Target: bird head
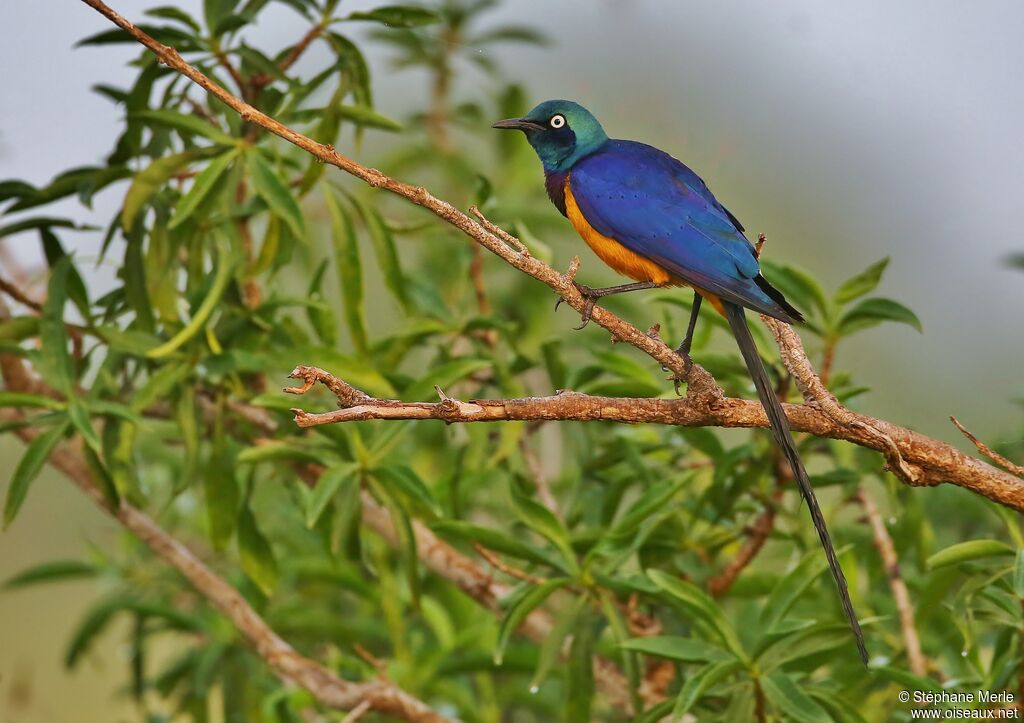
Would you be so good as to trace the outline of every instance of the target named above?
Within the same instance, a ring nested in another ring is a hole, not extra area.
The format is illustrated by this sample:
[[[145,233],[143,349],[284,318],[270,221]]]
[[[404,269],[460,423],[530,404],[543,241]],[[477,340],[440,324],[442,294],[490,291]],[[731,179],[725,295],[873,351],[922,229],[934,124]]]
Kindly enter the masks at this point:
[[[597,150],[608,138],[599,122],[587,109],[576,103],[564,100],[549,100],[538,105],[523,117],[503,120],[493,124],[493,128],[518,130],[522,131],[542,162],[546,171],[562,171],[570,169],[577,161]]]

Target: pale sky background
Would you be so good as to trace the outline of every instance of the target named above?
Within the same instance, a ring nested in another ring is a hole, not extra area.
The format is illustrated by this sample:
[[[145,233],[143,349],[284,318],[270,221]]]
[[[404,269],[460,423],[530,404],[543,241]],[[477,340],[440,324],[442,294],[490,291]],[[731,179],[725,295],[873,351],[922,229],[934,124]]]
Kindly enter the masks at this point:
[[[952,441],[959,437],[946,418],[954,413],[978,433],[993,440],[1021,433],[1022,413],[1007,396],[1024,394],[1024,273],[1006,268],[1002,259],[1024,247],[1017,220],[1024,192],[1022,153],[1024,3],[1012,0],[823,3],[810,0],[683,2],[664,0],[513,0],[491,15],[491,19],[533,24],[555,40],[551,48],[504,47],[495,53],[509,77],[523,81],[536,101],[563,96],[583,102],[599,116],[610,134],[644,140],[668,150],[695,168],[752,233],[767,232],[771,259],[802,265],[830,286],[887,254],[893,258],[880,293],[901,300],[920,315],[925,334],[892,324],[867,332],[841,351],[838,365],[875,389],[859,409]],[[43,184],[61,169],[100,162],[112,147],[121,110],[88,90],[94,83],[126,84],[132,73],[123,63],[138,52],[135,47],[71,48],[77,39],[111,26],[81,2],[8,0],[0,13],[0,176]],[[68,513],[68,523],[81,528],[38,547],[25,538],[33,524],[52,525],[52,510],[81,504],[70,487],[53,481],[45,509],[40,494],[30,498],[16,532],[0,536],[0,577],[55,554],[77,555],[82,534],[109,535],[90,512]],[[70,620],[50,627],[41,613],[18,632],[20,646],[0,644],[0,712],[4,709],[14,663],[57,675],[53,685],[90,688],[81,681],[121,670],[121,660],[100,657],[69,682],[57,674]],[[379,110],[398,117],[422,105],[427,93],[416,73],[386,73],[385,54],[369,46]],[[306,22],[286,9],[268,17],[254,43],[275,48],[292,42],[306,30]],[[122,187],[97,198],[95,219],[107,220],[116,211]],[[114,0],[114,7],[135,21],[156,2]],[[37,256],[35,236],[11,238],[7,245],[28,261]],[[96,247],[97,238],[83,234],[65,239],[83,255]],[[568,226],[550,245],[577,251],[579,243]],[[483,97],[488,89],[467,81],[460,88],[462,98]],[[342,8],[361,9],[382,3],[342,0]],[[0,444],[0,469],[12,456],[12,445]],[[47,591],[16,594],[45,605]],[[67,687],[69,712],[85,701]],[[0,594],[0,620],[11,603],[12,595]],[[373,142],[358,157],[373,164]],[[199,1],[173,3],[198,10]]]

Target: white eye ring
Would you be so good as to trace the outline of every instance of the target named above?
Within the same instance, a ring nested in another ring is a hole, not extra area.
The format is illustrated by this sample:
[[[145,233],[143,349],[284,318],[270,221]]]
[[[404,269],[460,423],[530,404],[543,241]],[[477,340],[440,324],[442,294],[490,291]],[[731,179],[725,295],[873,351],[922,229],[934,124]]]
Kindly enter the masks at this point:
[[[552,128],[557,129],[561,128],[566,125],[566,120],[564,116],[560,114],[556,114],[551,118],[549,123]]]

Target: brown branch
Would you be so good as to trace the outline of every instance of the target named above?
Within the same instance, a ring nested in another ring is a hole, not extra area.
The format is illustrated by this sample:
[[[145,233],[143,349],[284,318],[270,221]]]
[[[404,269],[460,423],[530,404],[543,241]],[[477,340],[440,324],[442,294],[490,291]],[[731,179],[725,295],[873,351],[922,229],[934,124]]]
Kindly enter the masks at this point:
[[[1016,464],[991,448],[982,442],[964,427],[955,417],[951,416],[950,419],[955,426],[973,443],[980,453],[992,460],[1012,474],[1019,476],[1024,476],[1024,466]]]
[[[758,517],[749,529],[748,537],[739,551],[729,562],[721,572],[708,579],[706,584],[710,594],[715,597],[719,597],[729,590],[740,574],[750,563],[763,547],[774,528],[775,510],[774,506],[768,506]]]
[[[923,676],[927,674],[927,663],[922,651],[915,623],[913,608],[908,589],[899,569],[899,561],[893,541],[889,534],[877,504],[870,492],[864,486],[860,486],[854,496],[864,509],[867,520],[872,530],[875,546],[880,555],[898,613],[909,665],[912,672],[916,675]]]
[[[513,399],[462,401],[447,397],[436,403],[374,399],[316,367],[299,366],[290,377],[304,380],[303,386],[283,390],[292,393],[303,393],[319,380],[334,389],[342,409],[316,414],[294,409],[296,423],[305,428],[321,424],[379,419],[394,420],[435,419],[451,423],[551,420],[570,421],[613,421],[625,423],[652,423],[690,427],[709,426],[736,428],[768,427],[768,421],[759,401],[722,397],[709,405],[692,395],[679,399],[597,397],[568,391],[551,396]],[[894,448],[905,465],[916,471],[915,486],[951,483],[1024,513],[1024,481],[965,454],[950,445],[897,425],[844,409],[834,402],[837,408],[826,412],[817,404],[783,404],[793,431],[847,441],[891,456]]]
[[[496,569],[510,576],[534,585],[539,585],[545,583],[547,579],[540,577],[531,575],[524,571],[507,564],[503,561],[495,554],[479,543],[474,543],[473,546],[476,551]]]

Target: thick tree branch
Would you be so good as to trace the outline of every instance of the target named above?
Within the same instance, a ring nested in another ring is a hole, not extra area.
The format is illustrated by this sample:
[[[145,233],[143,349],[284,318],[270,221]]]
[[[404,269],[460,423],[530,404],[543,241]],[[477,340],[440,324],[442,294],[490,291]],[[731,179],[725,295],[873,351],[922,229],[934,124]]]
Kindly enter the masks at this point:
[[[514,399],[462,401],[447,397],[436,403],[373,399],[322,369],[300,365],[290,377],[304,380],[303,386],[284,390],[299,395],[319,381],[334,389],[341,409],[318,414],[293,409],[298,426],[378,419],[392,420],[435,419],[451,423],[486,422],[515,420],[610,421],[625,423],[652,423],[681,426],[768,427],[768,421],[759,402],[726,397],[707,403],[692,396],[676,399],[598,397],[566,391],[553,396]],[[895,451],[907,466],[915,471],[913,485],[936,485],[943,482],[954,484],[1024,513],[1024,482],[946,444],[905,428],[842,408],[832,399],[838,409],[822,410],[817,404],[783,405],[793,430],[850,442],[889,455]],[[793,355],[797,351],[788,347],[786,354]]]

